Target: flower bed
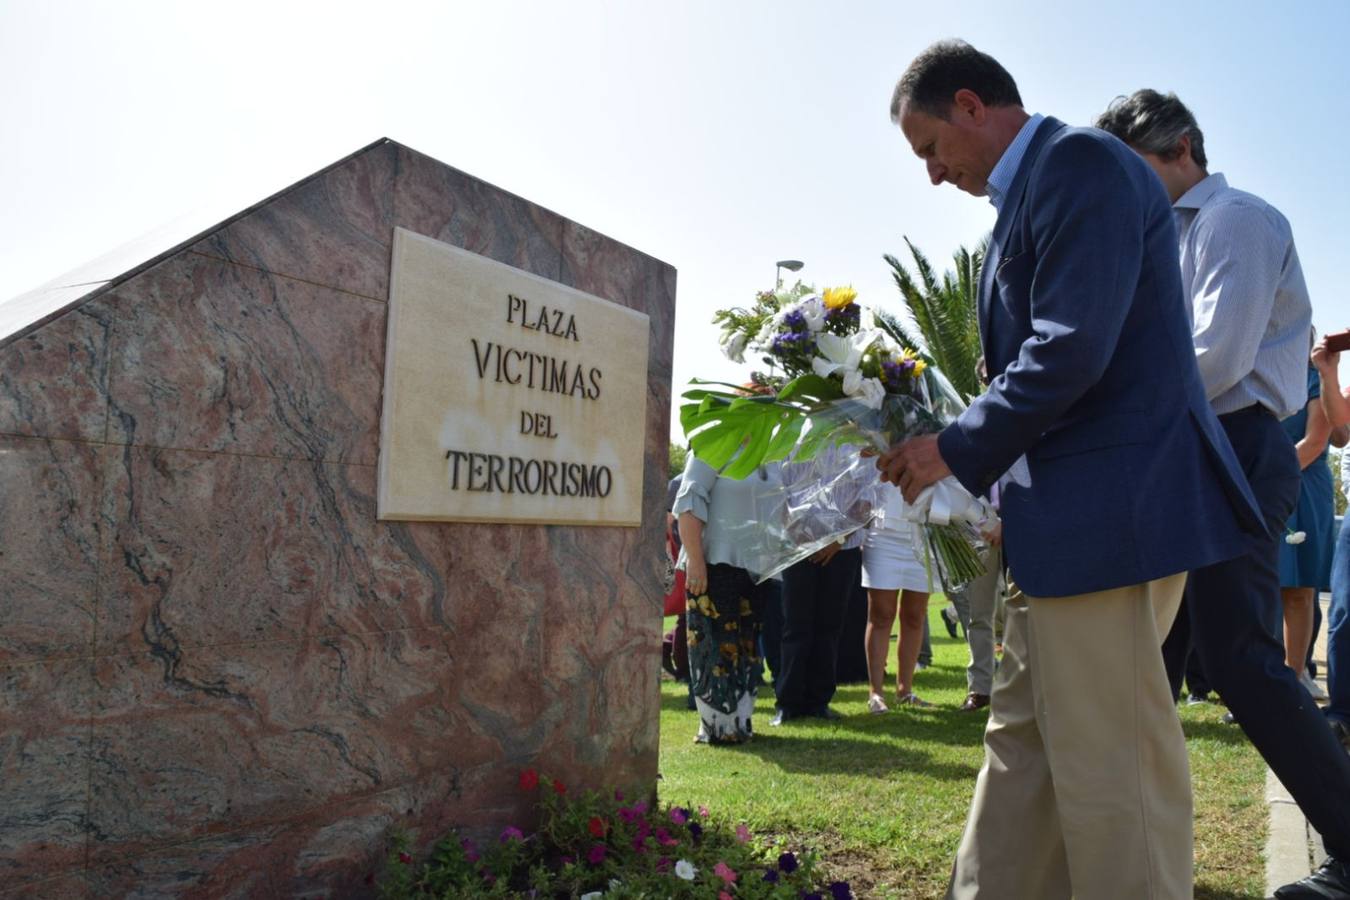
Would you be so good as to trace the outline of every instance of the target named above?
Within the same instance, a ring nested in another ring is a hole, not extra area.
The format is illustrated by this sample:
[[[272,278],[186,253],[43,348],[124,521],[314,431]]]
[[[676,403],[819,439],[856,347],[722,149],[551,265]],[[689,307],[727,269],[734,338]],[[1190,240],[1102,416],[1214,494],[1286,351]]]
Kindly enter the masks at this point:
[[[707,808],[660,807],[644,801],[626,803],[622,793],[571,795],[563,783],[531,770],[520,773],[520,789],[537,794],[541,822],[538,832],[529,835],[514,827],[505,827],[496,841],[484,846],[454,833],[436,843],[428,858],[419,862],[410,854],[407,837],[397,834],[378,883],[380,896],[392,899],[433,897],[616,900],[643,898],[774,898],[847,900],[854,896],[846,882],[821,883],[811,852],[798,853],[756,839],[745,826],[717,822]]]

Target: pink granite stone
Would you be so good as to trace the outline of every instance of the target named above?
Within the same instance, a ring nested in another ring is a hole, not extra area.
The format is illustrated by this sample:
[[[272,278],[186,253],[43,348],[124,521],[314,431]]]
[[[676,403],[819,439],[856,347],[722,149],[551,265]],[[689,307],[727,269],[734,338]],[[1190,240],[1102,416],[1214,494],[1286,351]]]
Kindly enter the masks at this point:
[[[375,521],[375,468],[229,455],[133,448],[114,458],[108,478],[108,522],[98,634],[100,652],[141,652],[264,641],[294,641],[310,637],[446,626],[450,600],[486,584],[509,591],[497,559],[482,559],[481,568],[456,565],[463,555],[454,541],[431,545],[434,557],[411,541],[405,528]]]
[[[106,298],[114,320],[108,392],[113,410],[108,439],[116,443],[372,464],[378,460],[378,433],[384,358],[385,304],[188,252],[172,258],[121,285]]]
[[[434,776],[352,801],[318,807],[277,822],[212,835],[134,855],[119,856],[106,849],[94,852],[88,877],[98,897],[142,896],[146,894],[219,898],[274,897],[370,898],[376,895],[374,881],[383,868],[391,828],[396,826],[408,833],[419,853],[458,824],[449,812],[466,797],[459,777]]]
[[[564,220],[554,213],[410,149],[398,145],[393,224],[550,279],[558,279]]]
[[[104,441],[107,415],[107,354],[111,320],[105,303],[97,299],[67,313],[25,336],[0,345],[0,433],[89,441]]]
[[[456,658],[456,644],[445,631],[401,632],[320,639],[299,644],[262,644],[99,659],[97,666],[98,694],[94,714],[90,817],[99,839],[99,856],[135,856],[166,843],[279,821],[437,775],[450,775],[490,765],[508,751],[500,736],[481,728],[459,703],[471,675]]]
[[[88,658],[55,660],[0,667],[0,814],[0,890],[49,879],[59,874],[77,871],[84,865],[88,832],[89,713],[92,691],[91,662]],[[46,891],[35,886],[29,896],[42,896]]]
[[[300,182],[200,241],[192,249],[226,260],[383,301],[387,299],[390,250],[392,240],[391,217],[396,144],[383,140]]]
[[[105,452],[99,445],[0,435],[0,599],[0,664],[57,656],[88,655],[93,645],[100,536],[98,516],[101,477]]]

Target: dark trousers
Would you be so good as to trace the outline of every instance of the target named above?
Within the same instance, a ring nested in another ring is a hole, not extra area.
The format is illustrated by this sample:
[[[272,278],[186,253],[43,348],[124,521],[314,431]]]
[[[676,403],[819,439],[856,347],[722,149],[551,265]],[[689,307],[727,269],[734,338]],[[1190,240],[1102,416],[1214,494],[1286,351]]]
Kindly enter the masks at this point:
[[[805,559],[784,571],[782,588],[780,659],[776,682],[777,706],[791,713],[810,714],[826,706],[834,695],[839,640],[854,587],[860,575],[861,549],[840,550],[827,564],[820,565]]]
[[[751,601],[761,622],[760,653],[763,663],[768,669],[768,684],[775,684],[781,667],[780,650],[782,626],[781,613],[781,582],[777,579],[770,579],[755,585]],[[761,682],[763,682],[762,671],[761,667]]]
[[[1350,760],[1311,697],[1284,663],[1278,557],[1286,522],[1299,497],[1300,473],[1293,447],[1274,417],[1257,408],[1219,417],[1255,494],[1271,536],[1252,540],[1246,555],[1189,573],[1189,607],[1194,646],[1212,686],[1222,696],[1236,720],[1313,825],[1322,835],[1329,855],[1350,862]]]
[[[1162,646],[1162,654],[1174,701],[1181,696],[1183,677],[1189,694],[1204,698],[1212,689],[1208,679],[1205,675],[1198,653],[1193,652],[1191,621],[1189,613],[1189,597],[1192,587],[1189,580],[1172,627]]]

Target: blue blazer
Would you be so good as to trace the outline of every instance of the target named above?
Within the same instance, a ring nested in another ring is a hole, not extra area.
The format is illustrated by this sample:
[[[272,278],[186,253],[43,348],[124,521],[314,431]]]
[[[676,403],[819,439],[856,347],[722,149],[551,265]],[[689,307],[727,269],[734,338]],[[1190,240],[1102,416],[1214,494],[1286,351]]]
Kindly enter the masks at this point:
[[[985,262],[979,297],[980,333],[991,386],[938,439],[943,459],[966,488],[983,494],[1007,471],[1011,478],[1000,490],[1005,554],[1015,581],[1029,596],[1067,596],[1138,584],[1242,555],[1252,535],[1270,537],[1247,481],[1200,384],[1180,273],[1177,235],[1165,189],[1148,165],[1123,143],[1097,129],[1073,128],[1047,117],[1033,137],[997,220]]]

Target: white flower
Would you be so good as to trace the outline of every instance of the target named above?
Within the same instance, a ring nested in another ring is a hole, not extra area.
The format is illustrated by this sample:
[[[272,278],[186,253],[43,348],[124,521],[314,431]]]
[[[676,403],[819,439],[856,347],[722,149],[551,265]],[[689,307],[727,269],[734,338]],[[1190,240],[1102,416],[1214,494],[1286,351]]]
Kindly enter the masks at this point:
[[[724,332],[721,343],[724,355],[733,362],[744,363],[744,353],[747,341],[747,337],[743,332],[737,331],[735,332]]]
[[[1285,538],[1286,543],[1293,545],[1302,544],[1306,539],[1306,533],[1302,531],[1288,533]]]
[[[819,295],[810,295],[802,300],[797,308],[803,316],[810,332],[814,334],[820,332],[824,325],[827,311]]]
[[[611,878],[609,882],[609,887],[611,890],[616,889],[621,885],[621,881],[617,878]]]
[[[826,377],[837,372],[847,373],[858,368],[864,351],[872,341],[874,336],[863,331],[847,337],[843,337],[829,333],[822,333],[817,336],[817,350],[820,355],[813,359],[813,369],[816,374]]]
[[[862,380],[861,391],[861,398],[865,405],[874,410],[879,410],[884,400],[886,392],[880,380],[876,378],[867,378]]]
[[[675,864],[674,872],[677,876],[684,880],[691,881],[697,877],[697,870],[693,864],[686,860],[682,859]]]
[[[859,394],[862,389],[863,376],[860,370],[856,369],[844,371],[842,387],[845,395],[852,396]]]

